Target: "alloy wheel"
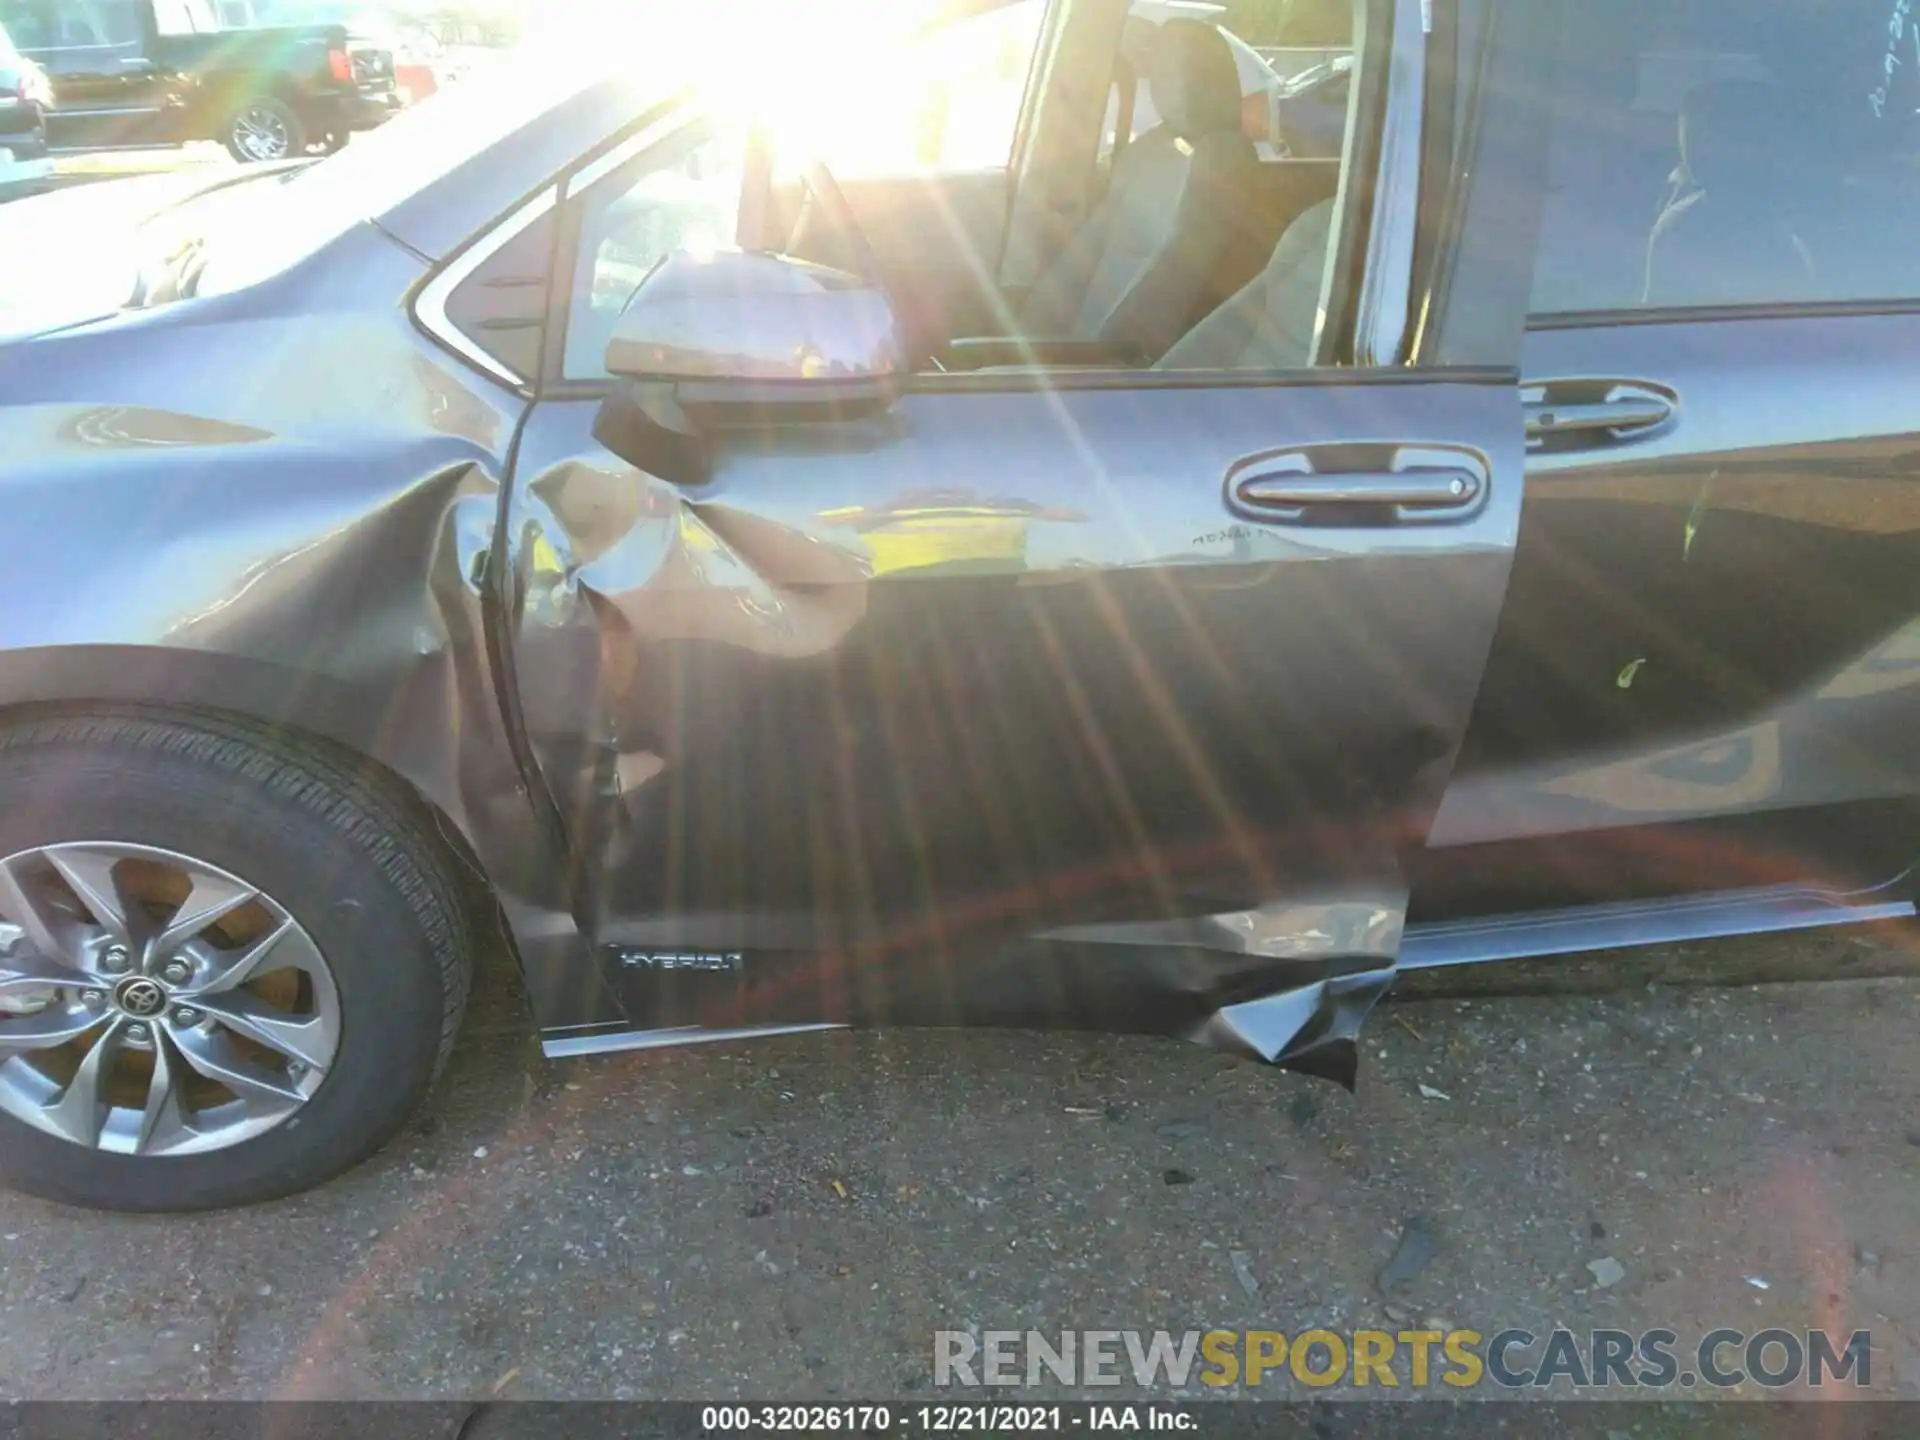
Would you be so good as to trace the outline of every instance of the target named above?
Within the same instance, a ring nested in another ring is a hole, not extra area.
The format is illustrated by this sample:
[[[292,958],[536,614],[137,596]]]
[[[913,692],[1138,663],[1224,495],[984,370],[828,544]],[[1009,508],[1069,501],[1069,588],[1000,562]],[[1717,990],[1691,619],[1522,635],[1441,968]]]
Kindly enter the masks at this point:
[[[256,105],[242,110],[233,120],[232,133],[236,145],[251,159],[258,162],[269,162],[288,158],[292,149],[292,138],[283,117],[267,107]]]
[[[170,851],[128,844],[78,843],[26,850],[0,862],[0,1111],[79,1146],[128,1155],[182,1155],[223,1149],[272,1130],[300,1110],[320,1088],[340,1046],[341,1010],[336,983],[319,949],[288,912],[255,887],[216,866]]]

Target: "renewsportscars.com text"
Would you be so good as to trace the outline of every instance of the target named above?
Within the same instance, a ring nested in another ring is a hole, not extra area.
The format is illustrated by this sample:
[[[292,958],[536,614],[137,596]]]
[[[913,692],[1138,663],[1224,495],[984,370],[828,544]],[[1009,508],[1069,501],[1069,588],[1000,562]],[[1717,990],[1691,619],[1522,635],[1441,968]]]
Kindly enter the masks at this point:
[[[1820,1331],[1715,1329],[1685,1343],[1674,1330],[1556,1329],[1544,1334],[1511,1327],[1490,1335],[1474,1330],[1232,1331],[938,1331],[934,1342],[934,1382],[937,1387],[1106,1386],[1182,1389],[1195,1382],[1214,1388],[1292,1383],[1313,1387],[1394,1388],[1450,1387],[1668,1389],[1795,1386],[1867,1388],[1871,1382],[1872,1337],[1866,1330],[1839,1337]]]

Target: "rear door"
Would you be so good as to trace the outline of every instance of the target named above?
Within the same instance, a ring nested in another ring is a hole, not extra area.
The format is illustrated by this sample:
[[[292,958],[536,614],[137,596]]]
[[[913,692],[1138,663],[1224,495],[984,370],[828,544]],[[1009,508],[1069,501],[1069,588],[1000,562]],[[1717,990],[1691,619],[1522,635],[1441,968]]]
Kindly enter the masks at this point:
[[[560,221],[565,329],[519,443],[506,533],[513,551],[509,657],[524,725],[577,848],[588,924],[632,1026],[689,1033],[859,1022],[1046,1024],[1192,1033],[1270,1060],[1338,1070],[1350,1064],[1352,1024],[1391,978],[1405,911],[1404,855],[1422,844],[1465,728],[1504,594],[1522,503],[1523,431],[1516,371],[1532,128],[1507,115],[1477,151],[1429,151],[1426,208],[1417,204],[1423,112],[1452,115],[1453,12],[1428,37],[1413,1],[1372,5],[1360,30],[1355,126],[1331,237],[1306,266],[1306,312],[1329,315],[1317,349],[1251,345],[1201,368],[921,375],[884,419],[770,428],[721,440],[711,481],[683,486],[637,470],[594,441],[606,333],[636,278],[663,252],[729,232],[728,143],[715,132],[666,123],[569,186]],[[1459,40],[1476,74],[1481,44]],[[1488,86],[1497,106],[1522,88]]]
[[[1912,442],[1920,421],[1909,358],[1920,344],[1920,258],[1896,237],[1920,222],[1920,15],[1904,0],[1784,0],[1758,11],[1735,0],[1566,7],[1552,167],[1524,366],[1536,431],[1527,518],[1509,609],[1461,775],[1434,837],[1447,848],[1501,844],[1550,864],[1555,903],[1814,881],[1842,891],[1882,883],[1912,863],[1911,797],[1920,787],[1910,714],[1920,599],[1920,494]]]

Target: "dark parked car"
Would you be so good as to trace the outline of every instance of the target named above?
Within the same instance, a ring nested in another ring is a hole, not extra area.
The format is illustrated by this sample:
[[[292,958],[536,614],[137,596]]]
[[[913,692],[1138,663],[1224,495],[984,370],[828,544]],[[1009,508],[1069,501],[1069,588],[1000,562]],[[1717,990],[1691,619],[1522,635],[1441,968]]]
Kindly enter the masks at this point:
[[[381,124],[400,108],[390,51],[338,24],[223,29],[210,0],[0,0],[0,17],[21,49],[51,75],[53,104],[48,120],[49,142],[55,149],[119,149],[215,140],[243,162],[277,161],[299,156],[310,148],[337,150],[355,133]]]
[[[51,87],[43,69],[18,51],[4,27],[0,27],[0,150],[10,151],[16,160],[34,159],[44,155],[47,147],[46,116],[52,105]]]
[[[757,87],[680,88],[721,47],[657,21],[602,80],[566,63],[468,83],[289,179],[128,208],[125,300],[41,281],[0,350],[0,491],[14,543],[0,584],[0,1170],[12,1185],[86,1204],[165,1210],[253,1201],[325,1180],[392,1137],[448,1057],[476,950],[497,932],[520,964],[548,1054],[568,1056],[882,1023],[1103,1027],[1174,1035],[1352,1083],[1359,1025],[1402,971],[1660,942],[1911,919],[1920,769],[1920,390],[1920,259],[1884,237],[1910,232],[1920,185],[1907,72],[1882,94],[1884,15],[1841,25],[1832,1],[1656,7],[1363,0],[1341,161],[1265,162],[1245,135],[1232,53],[1209,21],[1169,19],[1146,63],[1160,123],[1096,166],[1120,26],[1104,0],[1011,0],[898,52],[831,39],[844,74],[775,46],[812,108]],[[702,96],[745,92],[812,130],[804,148]],[[912,132],[923,67],[954,97],[935,145]]]

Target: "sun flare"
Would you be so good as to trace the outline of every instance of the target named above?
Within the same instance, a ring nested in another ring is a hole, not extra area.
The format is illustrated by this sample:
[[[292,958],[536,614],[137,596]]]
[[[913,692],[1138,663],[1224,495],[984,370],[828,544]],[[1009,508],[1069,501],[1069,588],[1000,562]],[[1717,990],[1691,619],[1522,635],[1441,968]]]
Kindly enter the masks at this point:
[[[656,56],[670,50],[690,83],[722,122],[758,124],[775,139],[778,164],[790,169],[821,158],[842,178],[987,168],[1005,163],[1011,140],[1007,118],[1017,112],[1044,7],[1030,3],[984,4],[976,16],[930,34],[924,28],[937,0],[786,0],[728,0],[715,4],[594,2],[557,12],[539,35],[564,47],[572,37],[590,38],[596,52]]]

